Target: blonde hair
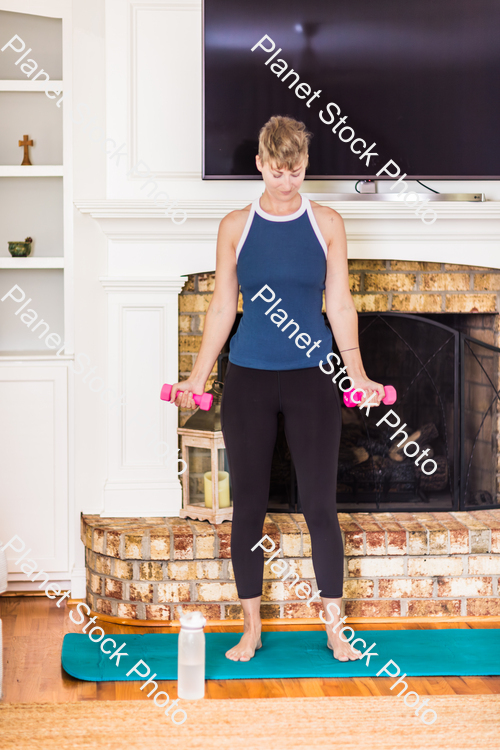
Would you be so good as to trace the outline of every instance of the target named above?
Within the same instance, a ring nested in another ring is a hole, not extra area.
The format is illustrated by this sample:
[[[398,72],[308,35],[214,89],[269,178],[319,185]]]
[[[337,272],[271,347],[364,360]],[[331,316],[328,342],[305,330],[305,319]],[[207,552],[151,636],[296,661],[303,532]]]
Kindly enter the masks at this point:
[[[285,169],[292,171],[301,160],[306,159],[306,168],[309,164],[308,147],[312,135],[306,128],[304,123],[285,116],[272,116],[261,129],[259,135],[259,156],[262,163],[273,162],[278,169]]]

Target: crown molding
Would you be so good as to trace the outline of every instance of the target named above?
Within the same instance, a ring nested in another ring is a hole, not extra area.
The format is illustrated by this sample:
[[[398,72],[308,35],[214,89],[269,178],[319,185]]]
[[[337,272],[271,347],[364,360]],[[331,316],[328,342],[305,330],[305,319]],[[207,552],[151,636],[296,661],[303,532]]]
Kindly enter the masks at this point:
[[[116,293],[123,292],[132,292],[141,293],[146,292],[150,293],[155,292],[166,293],[180,293],[186,283],[186,279],[180,276],[164,277],[123,277],[101,276],[99,280],[106,292],[112,292]]]

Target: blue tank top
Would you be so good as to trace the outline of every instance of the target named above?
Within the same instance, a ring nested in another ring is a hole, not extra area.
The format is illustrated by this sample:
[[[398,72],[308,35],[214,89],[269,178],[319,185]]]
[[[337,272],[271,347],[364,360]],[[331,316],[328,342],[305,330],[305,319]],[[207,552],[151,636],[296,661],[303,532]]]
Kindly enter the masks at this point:
[[[237,261],[237,275],[243,298],[243,314],[236,333],[230,341],[229,362],[245,367],[268,370],[290,370],[316,367],[321,360],[325,361],[332,348],[332,335],[325,323],[322,312],[322,295],[325,288],[327,247],[314,216],[309,199],[303,195],[301,207],[295,213],[285,216],[275,216],[262,211],[259,197],[251,205],[250,213],[236,251]]]

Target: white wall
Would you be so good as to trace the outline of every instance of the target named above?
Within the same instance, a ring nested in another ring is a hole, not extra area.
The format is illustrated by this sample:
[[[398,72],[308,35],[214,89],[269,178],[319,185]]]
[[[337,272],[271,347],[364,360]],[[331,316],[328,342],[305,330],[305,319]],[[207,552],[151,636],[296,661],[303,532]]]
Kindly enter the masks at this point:
[[[74,214],[74,289],[75,324],[75,353],[88,357],[79,359],[85,366],[84,372],[74,375],[75,412],[73,429],[74,439],[74,518],[72,531],[73,563],[77,571],[84,568],[84,549],[79,537],[80,527],[79,518],[82,511],[99,514],[102,506],[102,490],[106,477],[105,448],[106,426],[106,405],[102,403],[99,394],[91,391],[88,385],[94,375],[106,379],[106,296],[98,278],[106,272],[106,240],[96,223],[75,209]],[[73,0],[73,95],[74,111],[73,144],[74,172],[74,199],[106,197],[106,166],[105,157],[98,146],[89,139],[90,128],[85,129],[86,121],[105,128],[105,83],[104,0]],[[79,103],[87,105],[89,116],[79,125],[80,116],[76,110]],[[95,373],[83,382],[88,371],[96,366]],[[82,369],[76,364],[76,372]]]
[[[8,241],[22,241],[29,235],[33,238],[32,254],[38,257],[54,257],[63,255],[63,221],[62,198],[62,179],[58,177],[9,177],[0,179],[0,257],[10,258],[8,247]],[[19,211],[19,206],[29,206],[29,212]],[[50,215],[50,221],[46,220]]]
[[[20,165],[23,159],[24,148],[19,146],[18,142],[26,133],[33,142],[33,146],[29,147],[29,157],[32,165],[56,165],[62,163],[62,126],[61,109],[57,109],[53,102],[43,92],[0,92],[0,111],[4,113],[2,125],[2,137],[0,141],[0,165]]]
[[[0,321],[0,340],[2,344],[2,351],[35,352],[50,354],[44,340],[49,333],[59,334],[62,339],[64,335],[63,300],[63,271],[56,269],[24,269],[21,276],[19,270],[1,270],[2,290],[12,290],[17,285],[26,296],[24,304],[28,303],[26,307],[8,298],[4,301]],[[21,292],[14,290],[11,295],[17,299],[22,299]],[[48,342],[52,345],[57,343],[57,340]]]
[[[33,57],[48,73],[52,80],[62,80],[62,65],[60,53],[62,22],[60,18],[43,17],[43,15],[32,15],[25,13],[16,12],[16,2],[11,4],[11,11],[0,11],[1,47],[16,35],[26,40],[36,38],[36,45],[32,49],[32,53],[23,60]],[[12,57],[8,55],[0,55],[0,79],[26,80],[26,74],[21,70],[22,60],[17,66],[12,64]],[[39,13],[43,14],[45,10],[44,3],[39,3]],[[13,60],[16,61],[20,55],[16,55]],[[22,8],[18,7],[17,12]]]

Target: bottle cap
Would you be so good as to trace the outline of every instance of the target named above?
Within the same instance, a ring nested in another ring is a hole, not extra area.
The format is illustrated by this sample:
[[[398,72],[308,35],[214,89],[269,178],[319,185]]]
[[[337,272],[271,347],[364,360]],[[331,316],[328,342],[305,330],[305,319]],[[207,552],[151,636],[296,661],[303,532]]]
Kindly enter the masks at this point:
[[[206,624],[206,620],[200,611],[195,611],[184,614],[180,617],[180,623],[182,628],[189,629],[203,629]]]

